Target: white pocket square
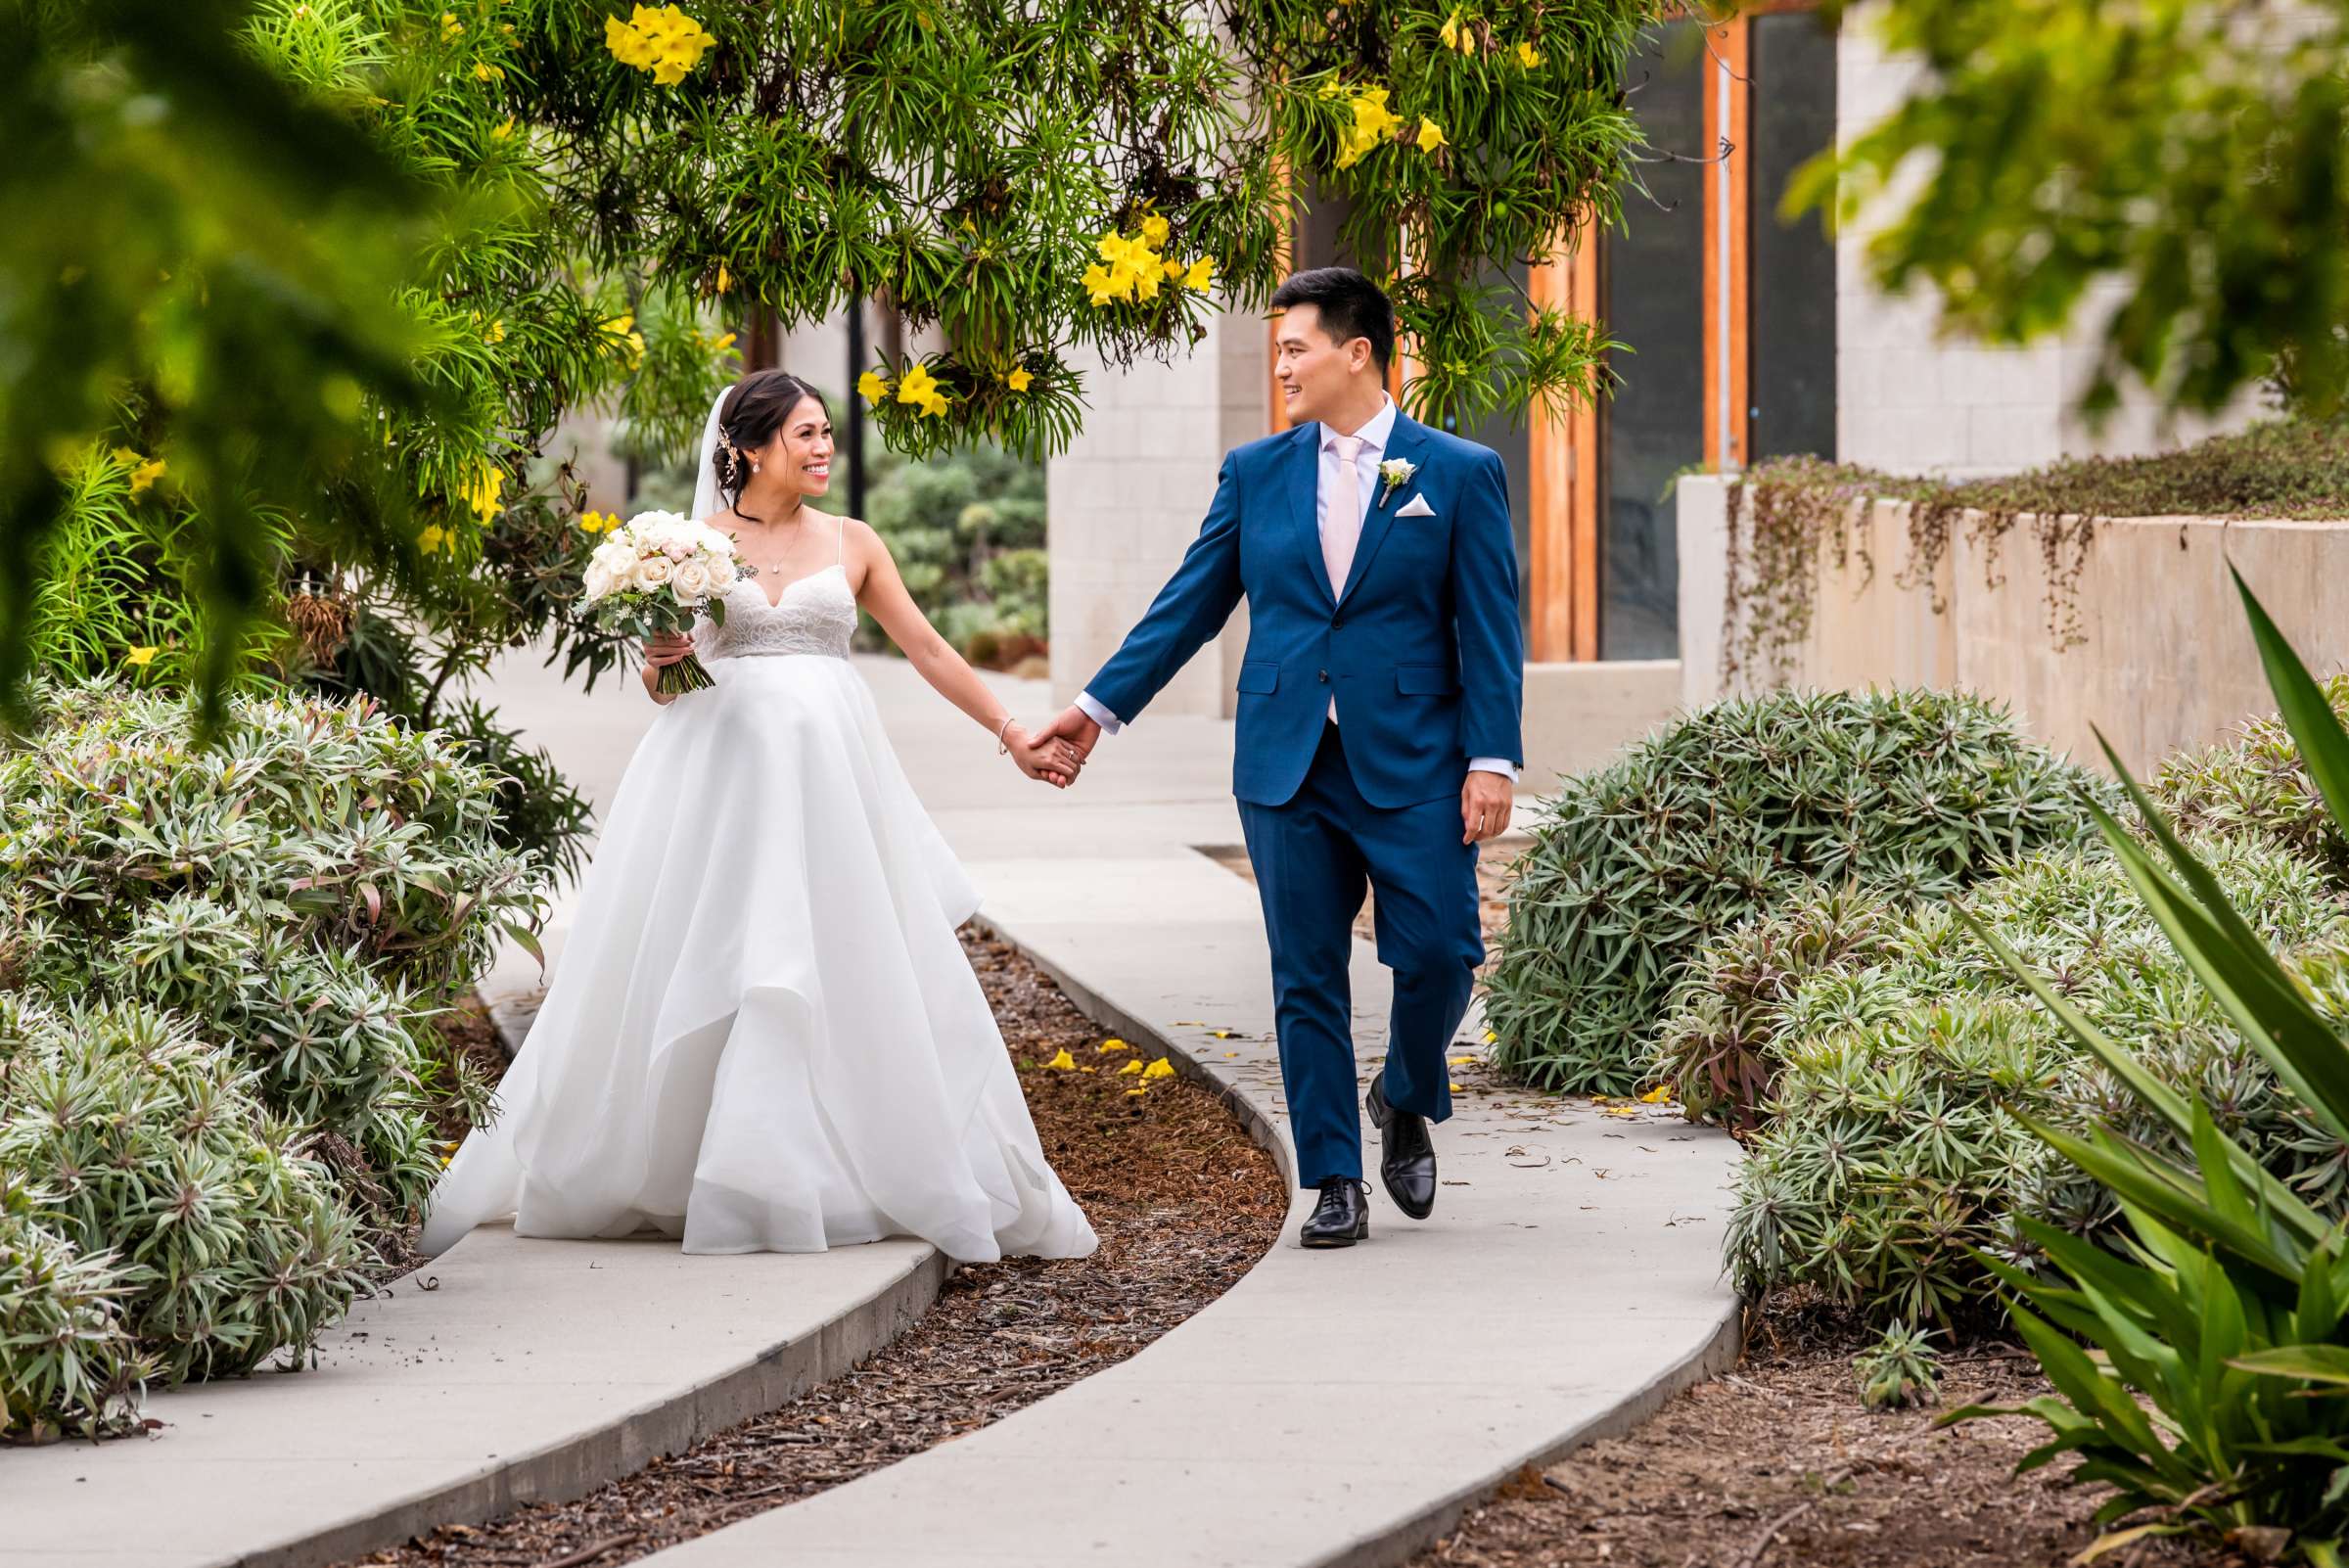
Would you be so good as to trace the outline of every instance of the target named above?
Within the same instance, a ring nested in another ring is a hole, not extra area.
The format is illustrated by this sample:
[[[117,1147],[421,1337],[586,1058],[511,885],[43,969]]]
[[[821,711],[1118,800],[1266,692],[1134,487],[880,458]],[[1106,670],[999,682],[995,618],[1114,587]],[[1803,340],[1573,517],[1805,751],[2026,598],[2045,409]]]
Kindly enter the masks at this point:
[[[1414,494],[1397,513],[1398,518],[1424,517],[1432,517],[1436,515],[1434,509],[1428,503],[1423,494]]]

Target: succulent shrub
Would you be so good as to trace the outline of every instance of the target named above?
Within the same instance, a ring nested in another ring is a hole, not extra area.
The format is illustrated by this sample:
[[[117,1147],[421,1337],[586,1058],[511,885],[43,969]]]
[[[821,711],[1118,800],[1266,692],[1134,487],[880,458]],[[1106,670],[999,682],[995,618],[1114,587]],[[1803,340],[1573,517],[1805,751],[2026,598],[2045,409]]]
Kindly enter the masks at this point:
[[[0,1383],[12,1427],[118,1428],[144,1381],[237,1372],[307,1344],[345,1310],[364,1271],[396,1253],[441,1167],[442,1136],[486,1115],[488,1089],[433,1022],[487,966],[501,930],[530,942],[550,868],[499,838],[499,775],[470,760],[462,736],[402,726],[370,701],[235,697],[216,746],[198,747],[192,707],[161,693],[50,682],[35,687],[36,727],[0,760]]]
[[[2349,890],[2349,844],[2328,814],[2288,729],[2279,715],[2270,715],[2247,721],[2233,739],[2170,757],[2160,766],[2146,793],[2174,827],[2183,833],[2249,833],[2265,838],[2322,864],[2339,887]],[[2334,713],[2349,716],[2349,672],[2341,672],[2319,684]]]
[[[1702,999],[1706,984],[1747,985],[1768,923],[1768,951],[1834,955],[1736,1013],[1735,1049],[1774,1085],[1767,1101],[1703,1106],[1713,1118],[1754,1117],[1727,1243],[1731,1269],[1749,1291],[1806,1284],[1878,1320],[1959,1323],[1994,1308],[1981,1252],[2027,1265],[2037,1257],[2020,1224],[2028,1219],[2093,1237],[2108,1233],[2119,1216],[2106,1193],[2054,1156],[2015,1113],[2062,1127],[2098,1123],[2176,1153],[2175,1139],[2106,1069],[2080,1049],[1957,911],[1978,920],[2162,1083],[2206,1100],[2222,1128],[2316,1207],[2340,1213],[2349,1176],[2349,1147],[2327,1133],[2241,1038],[2179,958],[2108,852],[2063,847],[2024,856],[1951,903],[1921,903],[1854,935],[1851,901],[1818,896],[1712,945],[1684,987],[1688,1004],[1661,1032],[1664,1043],[1699,1038],[1722,1010]],[[2337,1018],[2349,1015],[2349,910],[2316,866],[2267,842],[2224,838],[2199,842],[2201,853],[2264,939],[2288,955]],[[1685,1049],[1674,1070],[1699,1072],[1703,1060]]]
[[[160,695],[84,685],[47,687],[38,703],[44,725],[0,764],[0,985],[53,997],[95,996],[168,1008],[236,1060],[264,1103],[307,1130],[383,1232],[411,1219],[438,1168],[429,1127],[467,1124],[486,1103],[486,1088],[447,1050],[432,1020],[488,965],[501,930],[528,936],[543,905],[544,867],[497,842],[495,779],[447,735],[402,727],[369,702],[237,698],[220,745],[197,749],[186,705]]]
[[[1759,1126],[1774,1084],[1778,1065],[1774,1045],[1783,1012],[1800,983],[1812,975],[1840,976],[1883,957],[1899,914],[1893,902],[1851,886],[1820,885],[1798,893],[1780,908],[1751,917],[1707,942],[1673,991],[1664,1022],[1658,1027],[1650,1074],[1668,1084],[1692,1120],[1716,1122],[1741,1133]],[[1823,991],[1810,1004],[1814,1011],[1832,1011]],[[1842,1021],[1860,1022],[1856,1011]]]
[[[1568,780],[1539,816],[1511,897],[1486,1001],[1502,1070],[1541,1086],[1575,1091],[1630,1093],[1646,1072],[1653,1034],[1676,983],[1705,940],[1826,882],[1900,900],[1956,893],[2009,858],[2046,844],[2078,842],[2091,829],[2082,804],[2106,786],[2025,735],[2002,707],[1963,693],[1905,689],[1863,693],[1780,692],[1721,702],[1688,715],[1601,770]]]
[[[144,1380],[245,1372],[282,1351],[298,1355],[348,1308],[369,1258],[333,1176],[306,1153],[307,1140],[293,1122],[264,1108],[235,1058],[166,1011],[133,1003],[55,1006],[18,999],[0,1013],[0,1370],[1,1431],[58,1426],[94,1434],[127,1423]]]

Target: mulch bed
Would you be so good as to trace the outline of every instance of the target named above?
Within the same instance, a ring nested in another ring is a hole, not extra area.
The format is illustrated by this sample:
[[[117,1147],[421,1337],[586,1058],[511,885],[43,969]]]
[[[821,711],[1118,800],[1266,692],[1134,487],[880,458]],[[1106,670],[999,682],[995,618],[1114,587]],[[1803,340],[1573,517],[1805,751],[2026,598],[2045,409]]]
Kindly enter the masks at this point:
[[[1869,1414],[1859,1403],[1850,1360],[1869,1340],[1847,1320],[1794,1307],[1759,1314],[1749,1325],[1747,1354],[1735,1372],[1683,1393],[1632,1435],[1588,1446],[1545,1469],[1527,1469],[1412,1564],[1412,1568],[2060,1568],[2096,1538],[2090,1517],[2108,1492],[2064,1484],[2063,1461],[2018,1478],[2013,1466],[2046,1433],[2036,1420],[2004,1417],[1935,1430],[1936,1408]],[[2031,1358],[2017,1347],[1991,1344],[1954,1349],[1945,1361],[1942,1409],[1982,1402],[2009,1406],[2051,1391]],[[2142,1568],[2220,1568],[2239,1560],[2223,1550],[2150,1543],[2106,1560]]]
[[[566,1505],[532,1505],[483,1526],[451,1526],[359,1560],[367,1564],[510,1568],[608,1568],[849,1481],[988,1424],[1131,1355],[1222,1294],[1277,1241],[1289,1199],[1277,1168],[1210,1090],[1181,1077],[1152,1080],[1141,1096],[1128,1093],[1142,1080],[1116,1070],[1139,1050],[1099,1052],[1104,1038],[1040,972],[1007,946],[966,930],[963,939],[1014,1055],[1043,1147],[1098,1233],[1102,1247],[1086,1260],[1011,1260],[958,1269],[920,1323],[853,1370],[783,1407]],[[1044,1067],[1064,1048],[1088,1071]]]

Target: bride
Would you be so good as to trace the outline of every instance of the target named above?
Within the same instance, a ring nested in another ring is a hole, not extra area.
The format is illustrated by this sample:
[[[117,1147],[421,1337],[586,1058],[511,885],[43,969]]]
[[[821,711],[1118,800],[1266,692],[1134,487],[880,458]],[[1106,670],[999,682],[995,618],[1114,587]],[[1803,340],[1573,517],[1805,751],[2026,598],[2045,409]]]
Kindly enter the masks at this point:
[[[722,627],[700,618],[691,634],[646,642],[648,695],[658,668],[698,650],[716,684],[662,703],[615,794],[544,1002],[499,1090],[502,1116],[469,1135],[437,1188],[420,1247],[438,1256],[480,1222],[511,1215],[526,1237],[612,1237],[655,1227],[696,1254],[815,1250],[894,1236],[921,1236],[957,1261],[1088,1255],[1095,1234],[1045,1160],[993,1015],[955,934],[980,900],[915,795],[884,734],[872,694],[847,657],[861,604],[936,690],[972,717],[1029,776],[1066,787],[1081,764],[1063,743],[1032,739],[914,605],[883,541],[869,527],[806,505],[828,488],[832,433],[821,396],[792,376],[764,370],[721,393],[705,431],[693,515],[732,533],[756,573],[728,589]]]

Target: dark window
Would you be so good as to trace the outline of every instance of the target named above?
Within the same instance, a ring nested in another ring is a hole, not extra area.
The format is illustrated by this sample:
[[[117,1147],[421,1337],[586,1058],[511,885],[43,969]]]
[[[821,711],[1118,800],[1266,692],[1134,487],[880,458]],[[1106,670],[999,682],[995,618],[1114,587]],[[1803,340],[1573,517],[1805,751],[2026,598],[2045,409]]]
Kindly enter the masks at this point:
[[[1710,58],[1698,45],[1693,22],[1659,28],[1630,64],[1631,100],[1649,147],[1681,156],[1641,164],[1639,182],[1624,192],[1625,227],[1606,236],[1601,288],[1608,333],[1631,349],[1614,360],[1620,385],[1603,413],[1605,468],[1601,495],[1599,657],[1610,660],[1671,658],[1679,654],[1675,513],[1667,490],[1678,472],[1703,460],[1703,179],[1713,170],[1704,161],[1702,93]]]
[[[1837,81],[1835,36],[1813,12],[1778,12],[1752,17],[1750,42],[1750,267],[1749,460],[1806,452],[1833,459],[1836,434],[1835,387],[1836,346],[1835,253],[1815,212],[1790,225],[1778,217],[1780,201],[1793,171],[1834,141]]]

